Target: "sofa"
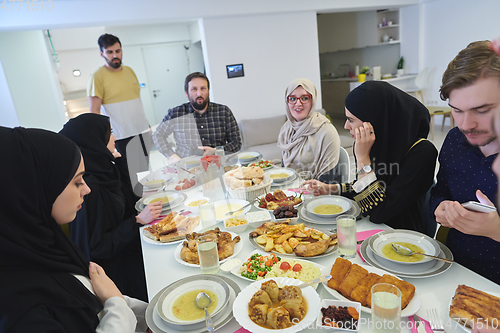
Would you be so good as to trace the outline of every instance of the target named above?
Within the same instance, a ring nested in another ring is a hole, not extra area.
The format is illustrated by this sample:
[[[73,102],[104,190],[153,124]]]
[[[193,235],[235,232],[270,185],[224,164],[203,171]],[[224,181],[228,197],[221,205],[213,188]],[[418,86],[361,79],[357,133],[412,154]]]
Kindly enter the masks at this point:
[[[270,160],[281,160],[281,149],[277,147],[277,142],[280,130],[287,119],[284,114],[278,116],[266,118],[254,119],[247,119],[239,121],[239,126],[242,139],[242,147],[241,151],[257,151],[261,153],[263,159]],[[345,148],[352,147],[353,141],[351,137],[340,135],[341,142],[341,146]],[[319,109],[315,111],[325,115],[325,109]]]

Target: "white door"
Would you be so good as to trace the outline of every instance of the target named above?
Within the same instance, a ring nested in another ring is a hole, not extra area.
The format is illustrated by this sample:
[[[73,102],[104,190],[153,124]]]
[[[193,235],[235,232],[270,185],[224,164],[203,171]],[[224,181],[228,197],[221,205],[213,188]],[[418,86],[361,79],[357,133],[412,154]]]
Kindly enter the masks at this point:
[[[149,90],[152,98],[156,123],[160,123],[163,119],[169,109],[184,103],[188,101],[184,91],[184,82],[185,78],[189,73],[188,58],[186,50],[182,42],[177,44],[166,44],[142,47],[143,54],[149,83]]]

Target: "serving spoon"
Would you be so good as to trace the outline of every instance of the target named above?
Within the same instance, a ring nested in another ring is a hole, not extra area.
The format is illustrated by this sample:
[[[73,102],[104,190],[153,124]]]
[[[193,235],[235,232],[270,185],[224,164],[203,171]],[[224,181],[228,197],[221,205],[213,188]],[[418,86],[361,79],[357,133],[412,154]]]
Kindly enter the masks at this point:
[[[209,332],[214,332],[214,326],[213,321],[207,309],[210,305],[211,303],[211,299],[208,294],[204,292],[200,292],[196,297],[195,302],[197,307],[201,309],[204,309],[205,313],[205,319],[208,333]]]
[[[441,260],[449,263],[453,263],[454,261],[450,259],[444,258],[439,257],[423,253],[415,253],[413,252],[408,248],[398,244],[397,244],[392,243],[392,247],[397,253],[402,255],[405,256],[411,256],[412,254],[421,255],[433,258],[434,259]]]
[[[240,211],[254,203],[255,201],[259,199],[259,197],[256,198],[244,206],[236,210],[227,212],[225,215],[226,216],[230,216],[236,212]]]

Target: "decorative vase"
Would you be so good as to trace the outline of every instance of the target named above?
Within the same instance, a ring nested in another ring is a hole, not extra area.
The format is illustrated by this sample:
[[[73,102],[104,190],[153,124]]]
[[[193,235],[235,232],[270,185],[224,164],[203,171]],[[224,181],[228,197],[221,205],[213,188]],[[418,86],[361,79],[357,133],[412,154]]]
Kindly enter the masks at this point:
[[[397,75],[396,73],[397,77],[403,76],[404,74],[404,69],[397,69]]]
[[[366,78],[366,74],[359,74],[358,77],[358,82],[365,82]]]

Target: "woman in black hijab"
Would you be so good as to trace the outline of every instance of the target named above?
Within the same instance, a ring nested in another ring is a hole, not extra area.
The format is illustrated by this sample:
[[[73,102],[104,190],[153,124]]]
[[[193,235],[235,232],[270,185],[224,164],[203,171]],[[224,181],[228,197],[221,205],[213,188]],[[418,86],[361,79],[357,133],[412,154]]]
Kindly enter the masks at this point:
[[[316,194],[337,193],[355,200],[360,206],[364,216],[370,215],[370,221],[377,223],[384,223],[394,228],[415,230],[433,237],[435,232],[436,224],[429,216],[427,193],[433,183],[437,154],[437,150],[431,142],[426,140],[429,130],[430,115],[427,109],[418,100],[388,83],[381,81],[368,81],[350,92],[345,101],[347,121],[344,128],[349,130],[355,140],[354,151],[357,168],[357,180],[352,183],[327,186],[316,181],[311,181]]]
[[[94,261],[103,267],[107,274],[116,284],[122,293],[144,301],[148,301],[142,253],[139,235],[139,228],[144,224],[150,223],[159,216],[162,208],[161,202],[149,204],[138,216],[134,207],[136,202],[139,198],[133,192],[127,170],[126,159],[121,157],[115,158],[112,153],[115,139],[111,132],[109,117],[90,113],[86,113],[68,121],[59,133],[72,140],[79,146],[85,162],[86,171],[84,179],[92,191],[86,198],[82,208],[78,213],[74,222],[70,224],[70,232],[72,240],[80,247],[90,260]]]
[[[92,263],[89,269],[89,262],[75,245],[65,235],[60,226],[73,221],[85,195],[91,192],[83,180],[84,165],[80,152],[74,143],[58,134],[39,129],[10,128],[0,127],[0,153],[3,158],[0,168],[0,173],[3,177],[0,195],[0,297],[0,332],[97,332],[104,324],[122,331],[135,329],[135,316],[112,281],[107,278],[101,268]],[[103,308],[102,302],[106,313],[100,322],[98,314]]]

